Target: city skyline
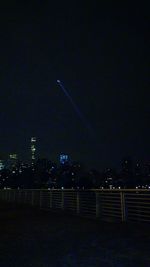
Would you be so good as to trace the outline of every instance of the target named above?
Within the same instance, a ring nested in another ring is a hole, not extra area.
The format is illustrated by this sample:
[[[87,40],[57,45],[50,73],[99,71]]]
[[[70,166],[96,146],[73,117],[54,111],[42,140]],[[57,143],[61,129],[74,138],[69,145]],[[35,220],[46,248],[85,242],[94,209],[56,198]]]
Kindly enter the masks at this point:
[[[37,137],[33,136],[35,137],[30,137],[30,144],[28,144],[28,149],[26,146],[26,154],[28,154],[28,156],[25,160],[22,156],[22,155],[13,151],[10,153],[4,156],[4,154],[0,153],[0,169],[1,169],[5,168],[8,164],[7,160],[8,161],[15,162],[16,165],[17,160],[19,164],[19,162],[31,164],[36,164],[37,161],[42,159],[47,160],[53,163],[54,164],[58,164],[58,166],[60,165],[68,162],[70,166],[71,165],[77,163],[82,165],[86,169],[89,171],[93,169],[94,171],[94,169],[98,171],[105,171],[109,170],[120,171],[125,168],[128,163],[131,169],[135,169],[135,171],[139,172],[145,169],[149,172],[150,165],[150,161],[148,160],[138,159],[134,159],[129,156],[125,156],[121,159],[119,161],[116,165],[117,167],[110,165],[106,164],[106,166],[100,169],[101,168],[97,168],[94,166],[89,166],[86,162],[82,161],[79,160],[81,159],[75,159],[70,156],[72,155],[67,154],[62,151],[57,153],[57,157],[52,159],[50,156],[46,157],[42,157],[39,153],[38,149],[37,148],[37,140],[38,142]]]

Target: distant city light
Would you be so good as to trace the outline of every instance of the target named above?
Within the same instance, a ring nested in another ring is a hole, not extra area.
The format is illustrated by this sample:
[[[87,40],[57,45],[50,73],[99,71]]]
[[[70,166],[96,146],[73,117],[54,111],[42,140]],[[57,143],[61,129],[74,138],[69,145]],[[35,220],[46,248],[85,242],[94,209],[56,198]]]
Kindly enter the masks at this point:
[[[33,162],[35,159],[36,143],[36,137],[31,137],[31,158]]]
[[[66,154],[60,154],[60,163],[62,164],[66,164],[64,163],[68,162],[69,158],[70,157]]]
[[[31,137],[31,142],[36,142],[36,137]]]
[[[17,158],[17,154],[11,154],[10,153],[9,158],[12,159],[16,160]]]
[[[0,160],[0,170],[3,170],[5,166],[2,160]]]

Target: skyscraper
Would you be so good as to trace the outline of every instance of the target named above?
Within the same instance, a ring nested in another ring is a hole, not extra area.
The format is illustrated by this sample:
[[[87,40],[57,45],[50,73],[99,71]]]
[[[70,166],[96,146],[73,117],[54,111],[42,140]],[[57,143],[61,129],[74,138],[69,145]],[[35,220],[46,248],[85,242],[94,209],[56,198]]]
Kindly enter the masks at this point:
[[[61,153],[60,156],[60,164],[64,164],[69,162],[69,156],[67,154]]]
[[[36,152],[36,137],[31,137],[31,158],[32,162],[34,162],[36,158],[35,154]]]
[[[0,160],[0,171],[4,169],[5,165],[4,166],[4,161],[2,160]]]
[[[15,153],[12,154],[9,154],[9,157],[7,161],[7,167],[10,169],[14,168],[14,166],[15,168],[18,162],[18,155]]]

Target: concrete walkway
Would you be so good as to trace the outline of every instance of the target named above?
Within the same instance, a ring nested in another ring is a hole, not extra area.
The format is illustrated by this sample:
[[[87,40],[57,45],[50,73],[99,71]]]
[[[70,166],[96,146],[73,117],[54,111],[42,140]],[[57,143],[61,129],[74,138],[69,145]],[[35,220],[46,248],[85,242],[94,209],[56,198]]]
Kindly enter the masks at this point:
[[[82,267],[150,267],[150,229],[149,225],[143,224],[140,225],[132,224],[108,223],[79,218],[71,216],[36,210],[29,208],[14,207],[7,204],[0,204],[0,267]]]

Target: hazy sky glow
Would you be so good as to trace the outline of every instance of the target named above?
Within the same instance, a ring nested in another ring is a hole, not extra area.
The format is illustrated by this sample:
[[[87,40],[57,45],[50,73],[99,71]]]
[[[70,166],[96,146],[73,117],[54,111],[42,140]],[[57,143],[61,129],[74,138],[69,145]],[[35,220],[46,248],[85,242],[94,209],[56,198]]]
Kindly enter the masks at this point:
[[[98,4],[99,0],[84,6],[80,3],[62,2],[54,4],[35,1],[28,3],[4,4],[0,9],[0,30],[1,34],[0,51],[0,145],[0,155],[16,152],[26,159],[29,155],[30,143],[30,136],[36,136],[38,141],[38,151],[41,156],[45,156],[55,160],[61,151],[68,153],[75,160],[80,160],[94,167],[117,166],[121,158],[128,155],[136,159],[150,160],[149,155],[150,147],[149,138],[150,134],[149,121],[150,107],[149,103],[150,93],[148,86],[148,53],[149,49],[148,36],[148,8],[141,5],[131,6],[108,4],[103,6]],[[95,132],[95,137],[91,136],[86,126],[76,113],[73,107],[59,87],[57,80],[61,80],[67,91]]]

